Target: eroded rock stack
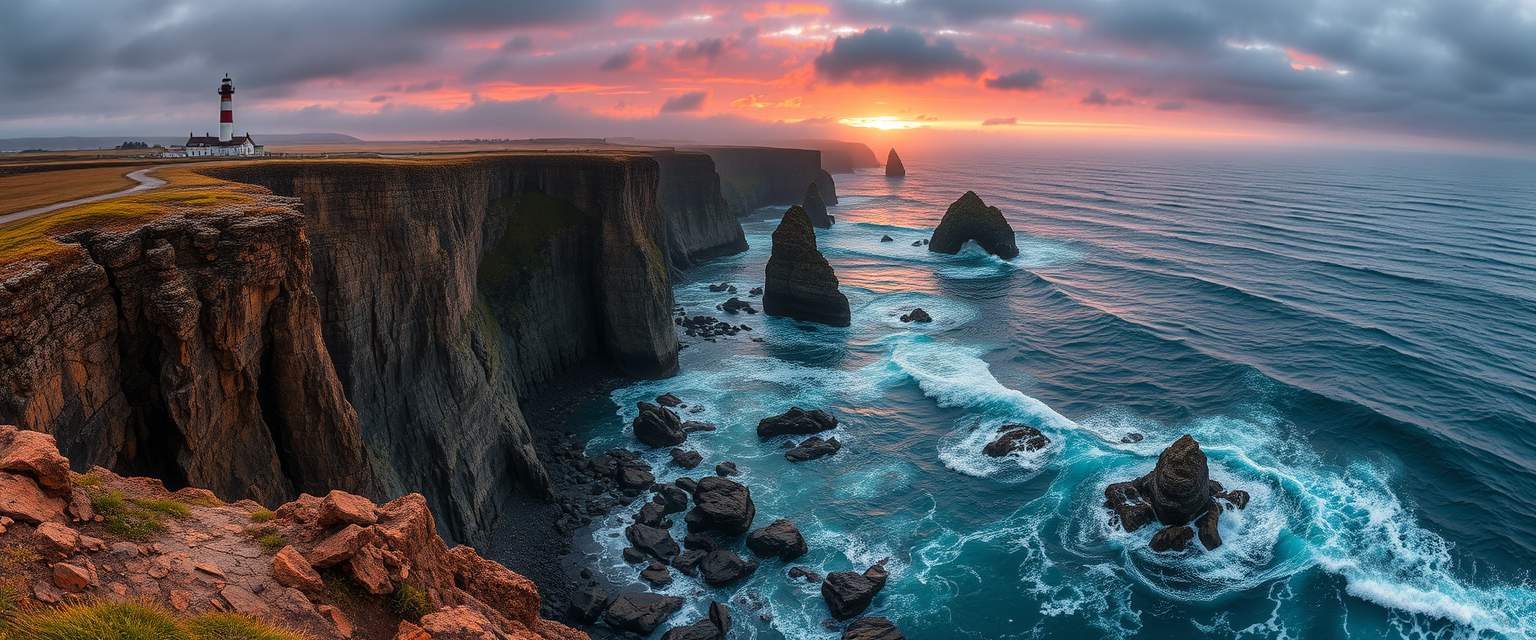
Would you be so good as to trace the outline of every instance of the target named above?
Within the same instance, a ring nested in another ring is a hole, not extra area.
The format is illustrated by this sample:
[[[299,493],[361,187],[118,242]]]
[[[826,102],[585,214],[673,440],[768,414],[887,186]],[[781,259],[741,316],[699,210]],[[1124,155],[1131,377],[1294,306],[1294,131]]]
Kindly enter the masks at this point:
[[[1206,457],[1195,439],[1186,433],[1161,453],[1154,470],[1134,481],[1114,483],[1105,488],[1105,507],[1112,511],[1117,522],[1129,533],[1155,520],[1166,526],[1153,536],[1150,547],[1155,551],[1177,551],[1186,548],[1196,534],[1187,526],[1194,521],[1202,545],[1207,549],[1215,549],[1222,544],[1218,528],[1220,513],[1227,507],[1239,509],[1246,507],[1250,496],[1243,490],[1225,491],[1221,484],[1210,479]]]
[[[885,175],[888,177],[904,177],[906,173],[904,166],[899,156],[894,148],[891,148],[889,152],[885,167]]]
[[[951,254],[958,253],[967,241],[974,241],[987,252],[1006,259],[1016,257],[1019,253],[1012,228],[997,208],[988,206],[972,191],[968,191],[949,207],[934,233],[928,246],[930,251]]]
[[[828,213],[826,204],[823,199],[816,183],[812,182],[808,186],[802,204],[814,226],[820,228],[830,228],[835,220]]]
[[[769,315],[782,316],[834,326],[849,326],[851,315],[848,299],[838,290],[838,280],[831,266],[818,249],[814,229],[805,208],[793,205],[785,214],[773,236],[772,252],[765,271],[763,310]]]

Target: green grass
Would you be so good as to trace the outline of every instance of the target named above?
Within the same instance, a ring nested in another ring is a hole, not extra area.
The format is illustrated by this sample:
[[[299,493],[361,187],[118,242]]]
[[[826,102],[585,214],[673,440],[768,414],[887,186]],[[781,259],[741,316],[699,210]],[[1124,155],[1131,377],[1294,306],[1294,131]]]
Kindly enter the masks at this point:
[[[87,489],[99,488],[103,482],[102,478],[94,473],[87,473],[85,474],[74,474],[72,477],[75,485]]]
[[[3,583],[0,587],[0,625],[13,618],[20,612],[24,597],[23,593],[20,587]]]
[[[334,604],[345,609],[351,608],[361,602],[364,598],[370,595],[352,580],[333,568],[325,570],[321,573],[327,593]]]
[[[269,552],[276,552],[288,544],[286,537],[273,525],[248,527],[245,532]]]
[[[421,589],[409,583],[403,582],[396,584],[394,592],[390,595],[390,610],[401,618],[417,623],[423,616],[430,614],[433,610],[425,592]]]
[[[86,604],[19,612],[0,623],[0,640],[300,640],[299,636],[240,615],[227,613],[212,613],[190,618],[180,618],[163,608],[147,603],[119,603],[98,602]]]
[[[146,541],[165,530],[164,522],[167,517],[184,518],[190,516],[190,506],[176,500],[149,498],[126,498],[119,490],[91,492],[92,505],[95,511],[103,517],[103,525],[110,532],[120,537],[141,542]]]
[[[250,514],[250,521],[257,523],[264,523],[273,520],[275,517],[275,513],[268,509],[262,508],[255,511]]]

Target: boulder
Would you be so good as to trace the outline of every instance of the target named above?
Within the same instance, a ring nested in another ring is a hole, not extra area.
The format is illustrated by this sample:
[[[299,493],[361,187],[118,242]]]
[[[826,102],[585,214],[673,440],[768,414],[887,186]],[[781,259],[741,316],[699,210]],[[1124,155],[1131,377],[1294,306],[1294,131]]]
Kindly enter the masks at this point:
[[[697,421],[686,421],[682,423],[683,430],[687,433],[692,433],[704,431],[715,431],[717,428],[715,424]]]
[[[332,489],[326,496],[320,506],[318,522],[321,526],[329,526],[337,524],[352,524],[367,526],[377,523],[376,505],[367,498]]]
[[[596,621],[607,607],[610,599],[606,590],[601,586],[593,584],[576,590],[571,594],[567,609],[570,618],[583,624],[590,624]]]
[[[421,618],[420,627],[433,640],[492,640],[503,636],[484,614],[468,606],[461,605],[440,609]]]
[[[635,548],[663,561],[669,560],[678,554],[681,549],[668,530],[643,524],[636,523],[628,526],[625,530],[626,537]]]
[[[347,564],[349,574],[353,581],[374,595],[386,595],[392,593],[395,588],[382,553],[379,548],[372,546],[365,546],[350,558]]]
[[[899,156],[894,148],[890,148],[885,165],[885,175],[888,177],[904,177],[906,173],[904,166]]]
[[[653,448],[676,446],[686,440],[687,435],[677,414],[669,409],[646,402],[639,402],[639,413],[632,423],[633,432],[637,440]]]
[[[766,314],[835,326],[849,326],[851,315],[848,299],[839,290],[838,280],[831,266],[818,249],[814,229],[806,211],[801,206],[792,206],[784,215],[773,235],[771,254],[765,270],[765,290],[762,298],[763,310]]]
[[[274,555],[273,562],[273,574],[275,579],[279,584],[308,592],[319,592],[324,590],[325,586],[321,577],[307,560],[291,545],[287,545]]]
[[[1142,497],[1137,487],[1138,482],[1113,483],[1106,487],[1104,506],[1112,511],[1115,519],[1126,532],[1133,532],[1156,519],[1155,514],[1150,506]]]
[[[822,582],[821,576],[807,567],[801,566],[796,566],[790,568],[787,572],[787,576],[791,579],[802,579],[810,583],[818,583]]]
[[[786,562],[795,560],[808,552],[807,544],[798,528],[788,519],[778,519],[767,526],[751,532],[746,541],[747,547],[755,554],[765,557],[777,557]]]
[[[641,571],[640,576],[642,579],[656,587],[661,588],[672,584],[672,577],[666,565],[658,561],[651,561],[646,568]]]
[[[665,393],[656,397],[656,403],[667,408],[675,408],[683,404],[682,399],[671,393]],[[713,285],[710,290],[714,290]]]
[[[820,228],[830,228],[834,221],[828,214],[826,205],[816,183],[812,181],[807,188],[802,204],[813,226]]]
[[[74,555],[81,546],[81,537],[77,531],[67,526],[53,522],[45,522],[38,525],[34,532],[34,536],[38,543],[38,549],[47,557],[58,560],[62,560]]]
[[[728,609],[722,603],[711,601],[708,613],[708,617],[685,626],[680,626],[669,630],[662,636],[662,640],[723,640],[728,637],[731,626],[731,617]]]
[[[696,575],[698,566],[709,551],[701,549],[688,549],[679,554],[672,561],[672,566],[687,575]]]
[[[305,557],[314,568],[326,568],[337,565],[350,559],[366,544],[372,540],[372,531],[352,524],[331,535],[311,549]]]
[[[730,535],[739,535],[748,531],[755,516],[755,505],[746,486],[725,478],[715,476],[699,479],[693,493],[694,506],[684,518],[690,532],[716,531]]]
[[[935,230],[928,246],[930,251],[956,255],[967,241],[974,241],[989,253],[1007,259],[1015,258],[1019,253],[1013,231],[997,207],[988,207],[974,192],[968,191],[949,207],[939,225]]]
[[[854,617],[866,610],[880,590],[885,586],[888,575],[882,564],[876,564],[861,574],[851,571],[834,572],[827,575],[821,586],[821,593],[833,617],[840,620]]]
[[[726,313],[734,314],[743,313],[754,314],[758,311],[748,302],[740,300],[738,297],[733,296],[721,305],[720,309]]]
[[[65,509],[67,505],[65,500],[48,494],[30,477],[0,471],[0,515],[11,517],[19,521],[33,523],[65,521]]]
[[[905,640],[905,637],[889,619],[877,616],[872,616],[859,619],[850,624],[841,636],[842,640]]]
[[[904,323],[916,322],[919,323],[928,323],[932,321],[932,317],[923,309],[919,307],[906,314],[900,315],[900,321]]]
[[[664,523],[666,514],[664,504],[652,501],[642,506],[633,518],[635,523],[642,524],[653,527],[666,528]]]
[[[988,456],[996,458],[1003,457],[1016,451],[1033,451],[1041,449],[1049,445],[1050,440],[1037,429],[1026,425],[1010,424],[999,427],[1000,435],[984,447],[983,453]]]
[[[1148,546],[1156,553],[1180,551],[1188,547],[1194,536],[1194,532],[1190,527],[1181,525],[1173,525],[1165,527],[1154,534]]]
[[[706,584],[717,587],[729,585],[746,578],[753,574],[758,567],[758,562],[743,558],[733,551],[725,549],[716,549],[705,554],[698,565],[698,570]]]
[[[60,497],[67,496],[70,488],[69,461],[59,453],[54,437],[37,431],[22,430],[10,425],[0,425],[0,470],[30,476],[43,490],[51,495]]]
[[[649,465],[643,461],[638,459],[621,460],[615,468],[615,479],[620,488],[633,490],[647,488],[655,483],[655,478],[650,469]]]
[[[702,461],[702,455],[695,451],[678,448],[673,448],[670,452],[672,464],[685,469],[692,469],[697,467]]]
[[[887,235],[882,235],[880,242],[884,243],[885,242],[892,242],[895,240],[891,236]]]
[[[94,568],[70,563],[60,562],[51,565],[51,573],[53,584],[60,589],[68,593],[81,593],[97,584],[97,576]]]
[[[757,434],[762,440],[782,435],[812,435],[838,427],[838,422],[836,418],[824,410],[805,411],[797,407],[793,407],[782,414],[762,419],[757,426]]]
[[[603,619],[609,626],[617,629],[647,635],[652,632],[681,608],[684,602],[682,598],[651,593],[625,593],[618,596],[608,607]]]
[[[731,461],[724,461],[717,464],[715,470],[717,475],[721,477],[726,477],[740,474],[739,470],[736,464]]]
[[[819,437],[812,437],[785,451],[785,458],[792,462],[803,462],[833,455],[840,450],[841,444],[835,437],[824,440]]]
[[[687,509],[690,494],[674,484],[658,486],[653,501],[662,505],[664,514],[680,513]]]
[[[1221,506],[1212,500],[1206,512],[1199,517],[1195,523],[1199,540],[1207,550],[1213,550],[1219,547],[1223,542],[1218,529],[1220,515],[1222,511]]]

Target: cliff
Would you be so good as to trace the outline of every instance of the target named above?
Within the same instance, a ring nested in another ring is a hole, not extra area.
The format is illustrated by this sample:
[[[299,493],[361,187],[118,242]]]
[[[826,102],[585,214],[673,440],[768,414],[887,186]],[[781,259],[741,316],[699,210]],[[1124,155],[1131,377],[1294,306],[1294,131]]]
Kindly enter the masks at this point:
[[[881,164],[871,149],[863,143],[819,139],[789,141],[790,146],[818,150],[821,154],[822,168],[832,174],[841,174],[852,173],[859,168],[879,168]]]
[[[764,206],[800,203],[809,183],[816,183],[823,200],[827,205],[834,205],[838,202],[833,178],[821,167],[821,153],[815,150],[751,147],[703,146],[688,148],[709,155],[714,161],[725,199],[738,217],[747,215]]]
[[[521,640],[585,640],[586,634],[540,617],[540,593],[526,578],[479,556],[472,547],[449,547],[438,534],[423,496],[411,493],[379,506],[363,497],[333,490],[322,498],[308,495],[270,510],[250,499],[227,504],[205,489],[188,487],[171,493],[157,479],[120,476],[100,467],[73,475],[48,436],[0,425],[0,478],[9,499],[0,503],[0,542],[7,550],[0,562],[0,584],[9,616],[27,632],[38,631],[34,614],[46,620],[51,606],[94,608],[120,603],[156,611],[169,623],[232,611],[267,627],[264,637],[347,638],[501,638]],[[115,638],[125,619],[103,616],[95,634]]]
[[[658,151],[654,155],[660,169],[658,203],[666,220],[667,254],[671,265],[678,269],[686,269],[703,260],[745,251],[748,247],[737,216],[723,196],[720,178],[716,172],[714,162],[708,155],[696,152]]]

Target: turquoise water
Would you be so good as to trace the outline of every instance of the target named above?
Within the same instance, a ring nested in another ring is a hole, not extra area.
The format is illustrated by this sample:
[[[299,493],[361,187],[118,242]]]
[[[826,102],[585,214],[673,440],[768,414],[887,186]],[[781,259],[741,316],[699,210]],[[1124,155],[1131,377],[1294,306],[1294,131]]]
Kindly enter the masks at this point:
[[[1406,155],[1042,153],[912,158],[903,182],[871,174],[838,177],[837,225],[817,238],[853,306],[852,327],[835,329],[747,315],[753,333],[688,344],[677,377],[619,388],[593,419],[591,452],[636,445],[626,430],[636,402],[669,391],[708,409],[697,417],[722,427],[688,439],[706,458],[695,477],[724,459],[738,462],[758,504],[758,525],[787,516],[803,529],[813,551],[799,562],[824,573],[888,559],[893,578],[870,612],[892,618],[913,638],[1160,637],[1367,638],[1531,637],[1536,634],[1536,591],[1526,570],[1536,562],[1536,165],[1521,161]],[[1129,534],[1110,528],[1101,489],[1149,471],[1159,450],[1184,432],[1203,442],[1216,480],[1251,492],[1253,503],[1220,523],[1226,544],[1215,552],[1160,556],[1145,549],[1153,527]],[[776,559],[738,586],[715,590],[680,575],[667,592],[731,600],[743,638],[836,638],[815,585],[790,582]],[[1016,230],[1022,255],[1007,262],[974,251],[946,257],[914,246],[966,188],[1003,210]],[[728,296],[706,290],[710,281],[759,286],[778,211],[765,211],[745,225],[752,250],[693,270],[675,289],[678,304],[707,314]],[[839,455],[799,465],[784,461],[779,441],[758,442],[756,421],[793,406],[825,408],[841,418]],[[1028,456],[994,460],[980,454],[994,426],[1011,421],[1036,425],[1053,444]],[[631,508],[600,524],[593,538],[607,549],[601,569],[620,583],[639,581],[618,556]],[[903,325],[896,317],[918,305],[933,314],[931,325]],[[664,481],[678,476],[658,450],[647,454]],[[693,604],[673,620],[685,624],[703,613]],[[1148,436],[1139,445],[1119,442],[1131,430]]]

